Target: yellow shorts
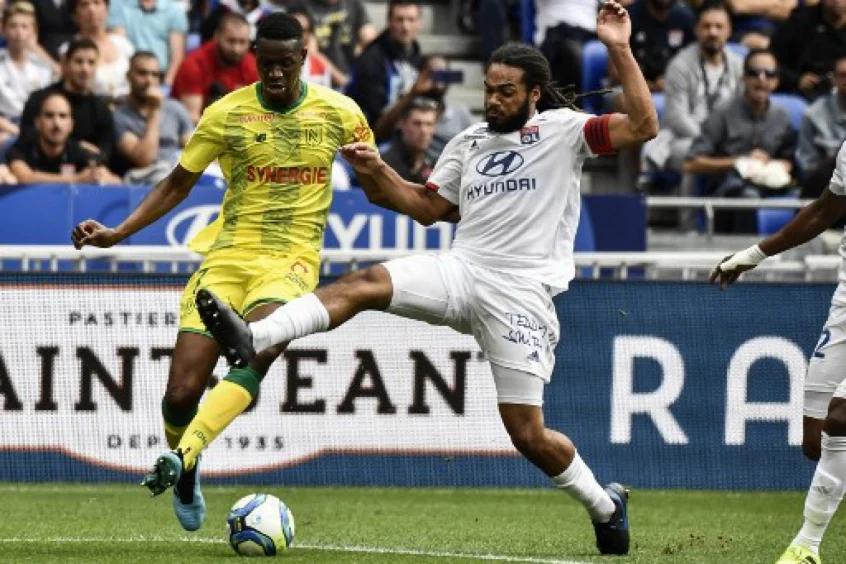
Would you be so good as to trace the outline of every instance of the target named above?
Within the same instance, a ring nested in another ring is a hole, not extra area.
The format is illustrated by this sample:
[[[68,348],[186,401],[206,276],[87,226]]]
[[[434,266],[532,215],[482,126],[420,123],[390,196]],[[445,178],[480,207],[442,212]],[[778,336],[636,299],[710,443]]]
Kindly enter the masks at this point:
[[[209,335],[196,310],[195,301],[196,292],[201,288],[209,290],[228,303],[242,315],[246,315],[259,306],[266,303],[285,303],[314,290],[319,279],[318,266],[313,259],[288,255],[278,255],[228,248],[211,252],[190,279],[180,299],[180,323],[179,330]]]

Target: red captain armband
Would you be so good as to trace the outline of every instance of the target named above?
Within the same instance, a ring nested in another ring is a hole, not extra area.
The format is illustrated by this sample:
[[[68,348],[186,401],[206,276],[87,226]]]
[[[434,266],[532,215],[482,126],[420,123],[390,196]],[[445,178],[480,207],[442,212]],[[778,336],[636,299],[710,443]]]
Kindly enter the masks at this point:
[[[438,192],[440,188],[435,184],[431,182],[425,182],[425,187],[432,191],[437,192]]]
[[[599,155],[610,154],[615,152],[615,148],[612,146],[610,136],[610,127],[611,113],[605,115],[592,117],[587,120],[584,126],[584,132],[586,143],[593,152]]]

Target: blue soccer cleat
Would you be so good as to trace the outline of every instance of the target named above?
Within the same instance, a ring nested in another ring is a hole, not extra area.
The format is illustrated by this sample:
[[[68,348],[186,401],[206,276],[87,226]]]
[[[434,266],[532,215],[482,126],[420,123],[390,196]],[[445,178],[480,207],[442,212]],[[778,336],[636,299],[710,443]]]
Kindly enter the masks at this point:
[[[144,476],[141,485],[147,487],[151,492],[152,496],[159,495],[171,487],[177,484],[182,474],[183,466],[181,455],[179,453],[171,451],[163,454],[157,459],[151,472]]]
[[[206,515],[206,504],[200,488],[200,480],[198,470],[200,459],[199,457],[192,470],[183,472],[174,487],[173,506],[174,512],[182,527],[187,531],[196,531],[202,526]]]
[[[630,543],[629,526],[627,508],[629,489],[617,483],[610,483],[604,488],[612,500],[615,506],[615,511],[610,520],[604,523],[594,523],[596,539],[596,545],[601,554],[623,555],[628,554]]]

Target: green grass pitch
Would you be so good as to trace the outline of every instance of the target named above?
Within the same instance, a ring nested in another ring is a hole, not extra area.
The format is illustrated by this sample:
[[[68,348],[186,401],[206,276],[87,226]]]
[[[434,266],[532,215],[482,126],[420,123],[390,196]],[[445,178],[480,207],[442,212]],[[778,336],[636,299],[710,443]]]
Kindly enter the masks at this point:
[[[0,562],[65,563],[115,562],[129,563],[236,562],[239,558],[226,544],[225,515],[235,499],[257,490],[277,495],[291,506],[297,525],[296,546],[276,560],[293,563],[425,563],[516,562],[553,563],[610,562],[619,563],[773,563],[800,526],[804,492],[742,493],[634,490],[630,504],[633,550],[628,558],[597,557],[593,542],[593,533],[584,511],[560,492],[549,490],[302,488],[266,487],[206,487],[210,516],[200,532],[183,534],[171,512],[170,493],[151,500],[140,487],[111,485],[30,485],[0,484]],[[846,562],[845,521],[842,514],[833,521],[821,550],[825,564]]]

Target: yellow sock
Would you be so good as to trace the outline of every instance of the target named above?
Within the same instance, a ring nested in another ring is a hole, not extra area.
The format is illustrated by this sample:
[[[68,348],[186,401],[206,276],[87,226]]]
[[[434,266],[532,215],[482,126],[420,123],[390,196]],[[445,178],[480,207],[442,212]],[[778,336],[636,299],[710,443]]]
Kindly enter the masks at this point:
[[[222,380],[209,393],[206,399],[200,406],[198,412],[185,431],[177,447],[183,457],[183,465],[185,470],[191,470],[201,452],[241,413],[248,407],[254,396],[243,386],[228,380]]]

